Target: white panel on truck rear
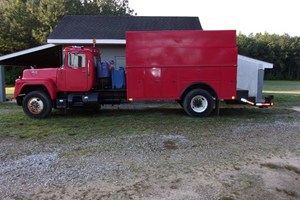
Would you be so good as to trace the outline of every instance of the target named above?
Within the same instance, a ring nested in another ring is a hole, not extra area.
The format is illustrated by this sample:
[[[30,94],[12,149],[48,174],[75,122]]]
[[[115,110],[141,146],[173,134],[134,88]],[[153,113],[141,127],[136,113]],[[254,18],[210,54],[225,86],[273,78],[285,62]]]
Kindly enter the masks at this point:
[[[244,56],[240,55],[238,55],[238,59],[237,78],[237,90],[247,90],[249,93],[249,97],[255,97],[256,101],[260,101],[262,98],[262,94],[264,75],[264,70],[267,69],[271,69],[273,68],[273,64],[262,61]]]

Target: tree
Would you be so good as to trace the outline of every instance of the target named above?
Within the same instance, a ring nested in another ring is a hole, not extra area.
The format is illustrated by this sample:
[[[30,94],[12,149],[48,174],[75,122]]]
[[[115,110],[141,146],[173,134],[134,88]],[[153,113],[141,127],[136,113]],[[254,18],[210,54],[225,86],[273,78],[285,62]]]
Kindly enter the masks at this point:
[[[33,15],[29,15],[26,7],[26,3],[23,1],[14,1],[11,0],[4,2],[0,9],[0,54],[4,54],[35,46],[39,44],[32,36],[32,30],[36,24],[36,20]]]
[[[237,42],[239,49],[240,54],[255,58],[269,62],[274,63],[274,69],[267,71],[266,77],[269,79],[299,80],[300,80],[300,37],[292,37],[287,34],[281,35],[264,33],[264,34],[259,33],[257,34],[251,34],[247,36],[239,33],[237,37]]]
[[[134,11],[130,9],[128,0],[7,0],[5,1],[1,1],[0,14],[0,53],[1,55],[17,51],[46,43],[47,36],[51,33],[61,18],[66,15],[132,15]]]
[[[68,15],[77,14],[81,13],[82,9],[82,5],[80,1],[68,0],[27,0],[27,8],[29,11],[30,15],[37,19],[37,26],[32,29],[32,37],[40,43],[38,44],[42,44],[46,43],[47,36],[51,33],[59,21],[63,16]]]
[[[99,9],[99,13],[102,15],[132,15],[134,11],[133,10],[129,8],[129,4],[128,0],[113,0],[115,1],[109,0],[96,0],[97,5]]]

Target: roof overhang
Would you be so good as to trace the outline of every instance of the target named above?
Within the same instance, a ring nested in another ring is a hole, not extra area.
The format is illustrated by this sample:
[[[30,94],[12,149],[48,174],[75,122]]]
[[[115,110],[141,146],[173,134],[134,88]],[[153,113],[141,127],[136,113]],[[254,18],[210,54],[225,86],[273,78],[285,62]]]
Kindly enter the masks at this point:
[[[270,63],[256,59],[248,57],[242,55],[238,55],[238,60],[240,60],[248,62],[255,64],[260,68],[265,69],[271,69],[273,68],[273,64],[271,63]]]
[[[35,52],[43,50],[56,46],[55,44],[47,44],[45,45],[44,45],[28,49],[13,53],[6,55],[0,57],[0,61],[2,61],[12,58]]]
[[[69,44],[73,45],[78,44],[107,44],[120,45],[124,45],[126,44],[126,40],[124,39],[48,39],[47,42],[49,43],[62,45],[63,44]]]
[[[35,65],[41,67],[45,67],[60,66],[61,62],[62,53],[62,47],[61,45],[51,44],[45,44],[47,45],[43,45],[36,47],[24,50],[6,55],[0,57],[0,65],[9,66],[31,66]]]

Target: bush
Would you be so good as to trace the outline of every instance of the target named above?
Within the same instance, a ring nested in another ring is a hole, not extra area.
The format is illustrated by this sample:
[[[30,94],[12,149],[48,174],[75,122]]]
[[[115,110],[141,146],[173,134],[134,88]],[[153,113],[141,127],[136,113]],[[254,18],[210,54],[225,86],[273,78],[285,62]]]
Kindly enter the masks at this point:
[[[5,67],[5,80],[6,86],[13,86],[15,84],[15,80],[20,76],[21,76],[23,71],[26,67],[14,66],[12,67]]]

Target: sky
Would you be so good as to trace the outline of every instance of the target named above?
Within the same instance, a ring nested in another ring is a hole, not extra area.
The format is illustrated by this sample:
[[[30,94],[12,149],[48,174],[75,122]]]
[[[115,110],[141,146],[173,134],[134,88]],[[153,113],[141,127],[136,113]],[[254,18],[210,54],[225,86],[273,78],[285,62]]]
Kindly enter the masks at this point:
[[[199,17],[200,22],[204,30],[238,30],[236,31],[247,35],[251,33],[267,32],[271,34],[275,33],[280,35],[286,33],[292,36],[300,36],[300,8],[298,0],[129,0],[129,7],[134,10],[137,16],[188,16]]]

